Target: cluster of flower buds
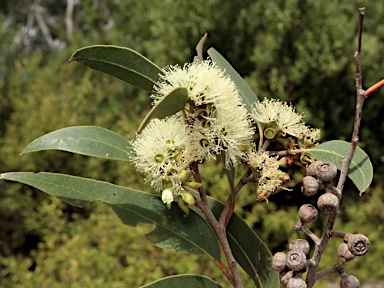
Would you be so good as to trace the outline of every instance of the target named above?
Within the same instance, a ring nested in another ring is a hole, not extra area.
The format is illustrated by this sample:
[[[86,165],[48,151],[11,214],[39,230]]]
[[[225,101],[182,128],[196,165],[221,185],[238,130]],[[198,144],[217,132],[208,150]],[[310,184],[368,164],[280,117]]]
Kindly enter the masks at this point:
[[[304,195],[309,197],[315,195],[320,191],[325,191],[318,199],[317,204],[317,208],[310,204],[305,204],[300,207],[298,212],[300,219],[295,225],[295,230],[302,230],[318,245],[321,239],[317,238],[305,225],[309,223],[313,222],[317,219],[319,211],[325,213],[332,213],[338,210],[341,194],[332,182],[337,175],[337,167],[331,162],[314,161],[307,168],[307,175],[303,178],[302,183],[301,190]],[[280,281],[289,288],[296,288],[307,287],[306,282],[302,279],[302,275],[308,266],[314,265],[314,259],[307,259],[307,255],[310,249],[309,243],[303,239],[296,239],[289,244],[289,253],[278,252],[273,256],[272,267],[274,270],[280,273]],[[353,234],[341,232],[337,232],[331,237],[336,237],[343,238],[344,242],[338,248],[339,261],[343,266],[345,262],[353,260],[357,256],[363,256],[368,252],[370,245],[369,239],[365,236],[361,234]],[[356,277],[346,274],[343,269],[338,271],[341,277],[340,287],[347,288],[360,287],[360,283]]]

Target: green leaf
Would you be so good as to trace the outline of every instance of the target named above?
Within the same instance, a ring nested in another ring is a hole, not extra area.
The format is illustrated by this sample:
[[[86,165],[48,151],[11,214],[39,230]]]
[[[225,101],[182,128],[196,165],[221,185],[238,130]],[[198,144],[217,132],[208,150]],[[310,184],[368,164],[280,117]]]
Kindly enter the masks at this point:
[[[359,147],[356,147],[355,153],[351,163],[349,167],[348,176],[353,182],[359,190],[361,192],[365,191],[370,185],[372,181],[373,177],[373,167],[368,155]],[[349,150],[351,143],[346,141],[338,140],[333,140],[321,144],[310,150],[308,153],[318,160],[324,161],[328,161],[334,163],[339,170],[341,170],[341,161],[347,154]]]
[[[151,110],[146,116],[140,125],[138,132],[141,132],[144,128],[150,121],[151,119],[156,118],[162,119],[168,116],[170,116],[180,111],[184,106],[188,99],[188,89],[180,87],[173,90],[154,106]]]
[[[251,108],[253,103],[259,101],[257,97],[249,86],[245,81],[231,65],[220,53],[213,48],[210,48],[207,52],[213,61],[224,71],[226,75],[228,75],[235,84],[239,92],[239,94],[248,112],[251,112]]]
[[[131,226],[135,226],[141,223],[155,224],[154,230],[146,235],[147,239],[158,246],[178,252],[204,255],[208,254],[220,262],[220,248],[218,244],[216,236],[210,225],[203,218],[191,211],[187,217],[177,205],[172,205],[172,209],[168,210],[159,197],[148,193],[95,180],[60,174],[49,173],[13,172],[0,174],[0,179],[15,181],[32,186],[47,193],[55,196],[72,205],[82,207],[92,201],[100,201],[110,205],[114,211],[124,224]]]
[[[272,269],[272,255],[267,246],[245,222],[241,217],[234,213],[227,227],[228,240],[233,254],[237,262],[252,279],[257,287],[262,288],[274,288],[279,287],[279,277],[277,272]],[[208,197],[208,204],[216,218],[219,218],[224,206],[224,204],[214,198]],[[197,198],[199,198],[198,194],[188,187],[183,187],[189,192],[193,194]]]
[[[153,87],[157,82],[160,74],[164,73],[159,67],[143,56],[135,51],[128,48],[109,45],[96,45],[82,48],[74,52],[69,61],[69,62],[76,61],[85,66],[105,73],[111,75],[137,87],[151,92]]]
[[[22,154],[44,150],[61,150],[85,155],[111,159],[128,161],[132,148],[130,142],[122,136],[110,130],[101,127],[93,126],[73,126],[54,131],[38,138],[32,142],[23,150]]]
[[[176,275],[161,279],[149,284],[141,287],[144,288],[171,288],[175,287],[190,288],[218,288],[223,287],[211,279],[207,277],[198,275]]]

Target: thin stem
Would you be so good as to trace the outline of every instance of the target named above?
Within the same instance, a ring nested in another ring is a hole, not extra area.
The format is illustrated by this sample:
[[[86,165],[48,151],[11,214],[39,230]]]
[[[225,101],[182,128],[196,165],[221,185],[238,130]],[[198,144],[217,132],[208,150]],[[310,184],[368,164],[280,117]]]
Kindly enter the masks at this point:
[[[202,187],[198,189],[200,197],[200,200],[196,199],[195,206],[201,210],[214,230],[216,234],[221,246],[227,261],[231,274],[227,273],[222,270],[223,272],[231,283],[233,287],[238,288],[244,288],[241,282],[240,275],[238,270],[237,263],[232,253],[232,251],[227,238],[226,227],[224,223],[220,223],[215,217],[212,211],[209,206],[208,201],[205,191],[203,187]],[[195,162],[190,165],[195,181],[201,183],[201,179],[198,167],[198,163]],[[218,267],[221,269],[223,267]]]
[[[372,93],[378,89],[384,86],[384,79],[380,81],[373,85],[369,88],[366,91],[366,97],[367,97]]]
[[[269,155],[277,156],[281,157],[289,155],[295,155],[299,153],[305,153],[310,151],[313,149],[308,149],[303,148],[299,149],[291,149],[280,151],[268,151]]]
[[[260,135],[259,144],[258,150],[262,149],[264,139],[263,128],[262,126],[258,121],[257,124],[256,124],[259,131],[259,137]]]
[[[271,143],[271,140],[269,139],[267,139],[263,144],[261,148],[260,147],[259,151],[266,151],[268,147]]]
[[[358,136],[362,115],[363,104],[366,97],[365,91],[362,88],[361,64],[360,60],[361,56],[362,36],[362,31],[365,8],[359,8],[359,15],[358,38],[358,48],[355,54],[356,72],[356,104],[354,124],[350,148],[347,155],[342,161],[342,167],[337,189],[342,194],[345,182],[348,174],[348,170],[356,149],[358,140]],[[324,251],[332,235],[333,228],[337,217],[338,210],[337,208],[334,212],[330,213],[321,239],[319,245],[316,245],[314,253],[312,258],[315,262],[315,266],[309,267],[306,279],[307,287],[312,288],[319,276],[316,276],[316,271]]]
[[[303,225],[301,228],[301,229],[308,237],[313,240],[315,244],[319,244],[320,243],[320,239],[309,229],[305,226]]]
[[[221,234],[220,232],[220,235],[216,232],[218,228],[218,224],[216,219],[213,215],[211,211],[207,206],[203,204],[203,202],[196,199],[195,202],[195,206],[201,210],[207,218],[207,219],[214,229],[218,237],[220,243],[222,242],[221,239],[222,239]],[[235,288],[235,284],[232,276],[230,272],[219,262],[215,259],[211,258],[218,267],[227,278]]]
[[[252,173],[251,169],[249,168],[248,168],[239,181],[234,189],[234,193],[229,196],[227,201],[226,202],[224,209],[223,209],[219,219],[219,223],[224,223],[225,226],[227,226],[233,214],[235,206],[235,201],[231,198],[236,196],[242,188],[244,186],[250,181],[246,181]]]
[[[341,238],[339,239],[344,239],[344,237],[345,237],[347,233],[341,231],[333,230],[332,232],[331,230],[330,236],[332,237]]]
[[[340,261],[333,266],[329,268],[324,270],[317,273],[315,279],[317,280],[321,278],[334,273],[338,273],[340,274],[344,272],[344,266],[345,260],[341,259],[338,260]]]

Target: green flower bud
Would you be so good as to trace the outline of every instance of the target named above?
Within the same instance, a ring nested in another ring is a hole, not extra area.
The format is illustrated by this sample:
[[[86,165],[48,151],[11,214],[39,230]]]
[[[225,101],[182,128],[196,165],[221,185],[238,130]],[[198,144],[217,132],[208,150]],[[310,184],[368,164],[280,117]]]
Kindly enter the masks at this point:
[[[182,183],[183,185],[191,188],[196,190],[197,189],[203,187],[203,183],[196,182],[192,181],[193,182],[188,182]]]
[[[195,205],[195,198],[188,192],[184,190],[181,190],[181,196],[183,201],[187,204],[191,205]]]
[[[183,210],[186,215],[189,215],[189,205],[183,200],[181,195],[178,195],[174,197],[174,199],[178,204],[179,207]]]
[[[191,175],[192,175],[190,171],[183,170],[180,174],[180,182],[184,184],[186,182],[188,182],[191,177]]]

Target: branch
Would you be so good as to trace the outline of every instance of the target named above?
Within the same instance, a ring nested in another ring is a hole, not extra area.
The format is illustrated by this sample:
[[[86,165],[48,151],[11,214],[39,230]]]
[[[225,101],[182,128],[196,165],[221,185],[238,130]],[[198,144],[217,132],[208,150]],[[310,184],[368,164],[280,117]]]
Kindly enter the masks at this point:
[[[384,79],[380,81],[373,85],[369,88],[366,91],[366,97],[367,97],[372,93],[378,89],[384,86]]]
[[[68,40],[71,41],[73,40],[73,16],[74,4],[75,6],[74,0],[67,0],[67,5],[66,9],[65,18],[66,32]]]
[[[37,23],[43,34],[47,43],[49,49],[52,50],[54,46],[53,38],[52,37],[48,27],[46,24],[42,15],[42,7],[38,6],[36,6],[34,7],[35,11],[35,16]]]
[[[206,217],[208,221],[211,225],[215,232],[222,248],[228,264],[231,274],[223,270],[223,266],[217,265],[223,272],[231,283],[235,288],[244,288],[241,282],[240,275],[238,270],[237,263],[232,253],[232,251],[227,238],[226,227],[224,223],[220,223],[215,217],[209,206],[208,201],[205,190],[203,187],[198,189],[200,196],[200,200],[196,200],[195,206],[200,209]],[[190,166],[195,181],[201,183],[201,179],[198,167],[198,163],[194,162]]]
[[[360,60],[361,56],[362,36],[363,21],[365,13],[365,8],[359,8],[358,43],[358,47],[354,56],[356,65],[356,104],[354,124],[350,148],[347,155],[342,161],[342,165],[341,172],[337,187],[336,189],[342,194],[345,182],[348,174],[348,170],[356,149],[359,138],[358,136],[362,115],[363,104],[366,97],[366,93],[362,88],[361,61]],[[319,245],[316,245],[312,259],[314,260],[315,265],[309,267],[306,279],[307,287],[312,288],[321,274],[316,275],[316,270],[321,259],[321,257],[332,235],[333,228],[337,217],[338,209],[330,213],[328,220],[321,239]]]
[[[231,199],[237,196],[237,195],[244,185],[245,185],[250,182],[248,181],[247,180],[252,173],[251,169],[249,168],[248,168],[239,181],[234,189],[234,193],[231,193],[227,200],[225,204],[225,206],[222,211],[218,222],[227,226],[233,214],[235,206],[235,199]]]

